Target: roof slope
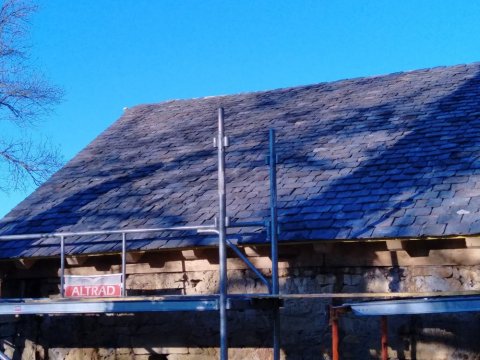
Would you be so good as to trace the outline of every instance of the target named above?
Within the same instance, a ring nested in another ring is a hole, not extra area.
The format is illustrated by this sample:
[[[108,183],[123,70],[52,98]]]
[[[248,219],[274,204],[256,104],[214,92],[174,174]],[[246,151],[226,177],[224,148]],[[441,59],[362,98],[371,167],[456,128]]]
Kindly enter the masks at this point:
[[[268,127],[277,128],[281,163],[278,173],[280,217],[282,227],[281,240],[358,239],[367,238],[436,236],[480,233],[480,62],[469,65],[445,67],[262,92],[143,105],[127,110],[122,117],[2,220],[0,227],[3,234],[162,226],[211,223],[217,210],[216,159],[212,139],[216,131],[216,108],[224,106],[226,114],[226,131],[232,137],[227,158],[228,216],[242,220],[263,218],[268,215],[268,179],[264,159],[267,148]],[[57,250],[44,241],[21,241],[0,244],[1,257],[53,255]],[[198,244],[199,239],[186,236],[177,242],[167,237],[131,243],[132,248],[151,249]],[[68,247],[69,252],[101,252],[119,249],[92,238]]]

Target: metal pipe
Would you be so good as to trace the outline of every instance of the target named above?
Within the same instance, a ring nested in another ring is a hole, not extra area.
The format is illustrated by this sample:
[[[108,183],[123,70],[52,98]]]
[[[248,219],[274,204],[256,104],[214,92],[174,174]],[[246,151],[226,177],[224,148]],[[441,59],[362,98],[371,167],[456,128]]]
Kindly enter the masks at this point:
[[[60,239],[60,260],[61,264],[60,277],[60,285],[61,289],[60,291],[61,297],[64,297],[64,293],[65,271],[65,240],[63,236],[61,236]]]
[[[125,297],[126,295],[126,235],[124,232],[122,235],[122,296]]]
[[[280,360],[280,310],[279,305],[277,300],[276,302],[273,309],[273,359],[276,360]]]
[[[227,239],[226,241],[228,246],[235,252],[240,259],[244,261],[244,262],[257,276],[267,287],[269,294],[271,291],[271,285],[270,283],[264,276],[250,261],[231,241]]]
[[[385,316],[381,316],[381,359],[384,360],[388,360],[388,328],[387,317]]]
[[[270,199],[270,203],[271,247],[272,275],[272,294],[279,294],[278,264],[278,231],[277,196],[277,191],[276,168],[277,159],[275,143],[275,130],[270,128],[269,137],[269,155]]]
[[[86,236],[121,234],[130,234],[145,233],[169,231],[187,231],[191,230],[193,231],[216,230],[216,227],[212,225],[201,225],[197,226],[183,226],[173,227],[153,228],[114,230],[103,230],[93,231],[73,232],[47,233],[30,234],[8,235],[0,235],[0,241],[23,240],[47,238],[59,237]],[[114,242],[119,240],[105,240],[108,242]]]
[[[277,158],[275,142],[275,130],[270,128],[269,135],[269,167],[270,189],[270,221],[271,251],[272,273],[272,280],[271,295],[279,295],[278,259],[278,225],[277,202],[277,185],[276,172]],[[277,303],[273,310],[273,360],[280,360],[280,310]]]
[[[216,229],[209,229],[205,230],[198,230],[197,233],[200,234],[213,234],[218,235],[218,230]],[[169,240],[171,241],[175,241],[175,239],[171,239],[173,240]]]
[[[339,330],[338,317],[337,310],[332,307],[330,307],[330,318],[332,330],[332,360],[340,360],[339,351]]]
[[[218,187],[219,209],[218,221],[219,243],[219,301],[220,323],[220,360],[228,360],[227,321],[227,277],[226,244],[226,195],[225,172],[225,147],[224,124],[224,112],[223,108],[218,108],[218,135],[217,139],[218,161]]]

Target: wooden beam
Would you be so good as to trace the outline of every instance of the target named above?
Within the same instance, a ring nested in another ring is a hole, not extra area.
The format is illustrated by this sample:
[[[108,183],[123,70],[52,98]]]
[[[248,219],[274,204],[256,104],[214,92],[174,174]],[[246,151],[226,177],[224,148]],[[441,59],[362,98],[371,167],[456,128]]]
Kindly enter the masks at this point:
[[[28,270],[29,269],[36,263],[36,259],[32,259],[26,258],[28,259],[17,259],[15,262],[15,267],[18,269],[24,269]]]
[[[397,251],[402,250],[404,249],[402,240],[386,240],[386,245],[388,250],[391,251]]]
[[[198,253],[194,252],[196,251],[192,249],[186,249],[188,250],[183,250],[181,251],[182,257],[186,260],[198,260],[199,258]]]
[[[73,266],[79,266],[84,265],[88,258],[88,256],[67,256],[66,259],[68,265]]]
[[[127,252],[126,255],[126,262],[129,263],[138,263],[143,256],[144,254],[144,252]]]
[[[480,238],[478,237],[465,237],[465,243],[467,248],[480,248]]]
[[[246,256],[251,257],[265,256],[267,254],[268,256],[268,249],[262,248],[260,248],[256,246],[246,246],[241,248],[244,250]]]

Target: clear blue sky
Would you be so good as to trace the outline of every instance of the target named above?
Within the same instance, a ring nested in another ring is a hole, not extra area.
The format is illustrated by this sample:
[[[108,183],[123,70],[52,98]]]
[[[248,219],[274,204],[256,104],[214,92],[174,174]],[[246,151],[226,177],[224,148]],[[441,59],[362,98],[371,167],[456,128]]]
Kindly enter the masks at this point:
[[[65,100],[38,129],[61,147],[66,161],[71,158],[121,115],[122,108],[144,103],[154,103],[170,99],[198,97],[261,90],[430,67],[480,61],[480,1],[433,0],[429,1],[358,1],[233,1],[77,0],[39,0],[40,9],[32,20],[32,54],[37,64],[52,81],[65,89]],[[12,193],[1,197],[0,217],[24,198],[28,193]]]

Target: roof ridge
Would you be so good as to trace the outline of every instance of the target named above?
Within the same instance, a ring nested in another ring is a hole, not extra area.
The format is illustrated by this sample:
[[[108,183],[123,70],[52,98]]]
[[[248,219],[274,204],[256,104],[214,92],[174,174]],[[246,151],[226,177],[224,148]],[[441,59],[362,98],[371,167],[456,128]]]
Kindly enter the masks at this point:
[[[340,83],[353,82],[364,80],[376,79],[408,74],[420,73],[430,71],[434,71],[448,68],[451,69],[461,67],[469,67],[480,66],[480,61],[476,61],[471,63],[463,63],[451,65],[441,65],[416,69],[396,71],[387,73],[346,78],[337,79],[329,81],[322,81],[317,83],[303,84],[267,89],[247,91],[243,91],[225,94],[211,95],[187,98],[180,98],[168,99],[155,103],[148,103],[138,104],[128,108],[128,110],[144,107],[163,105],[171,103],[178,103],[202,100],[213,100],[223,98],[251,95],[258,95],[285,91],[300,90],[326,85],[335,85]]]

